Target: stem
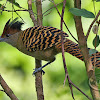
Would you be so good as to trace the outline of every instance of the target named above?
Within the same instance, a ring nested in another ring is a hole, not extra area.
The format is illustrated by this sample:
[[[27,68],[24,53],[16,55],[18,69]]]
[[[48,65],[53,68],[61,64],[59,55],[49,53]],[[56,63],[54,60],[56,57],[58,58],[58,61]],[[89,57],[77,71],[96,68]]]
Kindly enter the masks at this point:
[[[63,61],[65,72],[65,76],[64,85],[67,78],[68,80],[68,81],[71,92],[73,100],[75,100],[73,93],[73,91],[72,86],[73,86],[78,90],[90,100],[92,99],[89,97],[87,96],[89,95],[87,95],[82,91],[74,84],[73,83],[70,79],[67,68],[65,60],[64,51],[64,47],[63,38],[63,34],[61,32],[61,38],[62,52]],[[61,18],[61,30],[63,30],[63,21],[64,23],[63,19],[64,11],[66,3],[66,0],[63,1],[63,6]],[[58,9],[57,10],[59,13]]]
[[[34,24],[34,26],[37,26],[37,22],[34,15],[32,8],[32,0],[28,0],[28,12],[29,10],[30,17],[32,20]]]
[[[72,34],[66,24],[64,20],[63,21],[63,22],[70,35],[71,35],[76,42],[79,42],[77,40]],[[52,2],[54,5],[57,11],[57,12],[61,18],[61,15],[57,8],[55,3],[53,2]]]
[[[94,70],[92,64],[91,59],[89,55],[88,46],[87,48],[87,43],[83,30],[81,19],[81,17],[75,16],[74,17],[76,28],[77,33],[78,37],[79,46],[81,51],[83,55],[84,60],[87,72],[89,80],[89,81],[92,80],[91,83],[92,86],[96,88],[96,90],[94,90],[94,89],[90,87],[91,93],[93,97],[94,100],[100,100],[100,98],[99,91],[97,91],[98,89],[96,82],[95,75],[94,74]],[[81,9],[81,0],[74,0],[74,7],[77,8]],[[87,36],[87,38],[91,29],[91,27],[94,22],[93,22],[90,27],[88,32]]]
[[[36,0],[36,4],[37,12],[37,23],[40,27],[42,24],[42,18],[43,20],[42,15],[42,4],[41,0]]]
[[[42,72],[38,72],[37,74],[36,72],[35,79],[35,83],[37,95],[37,100],[44,100],[43,88],[42,79]],[[36,67],[35,65],[36,69],[37,68],[41,67],[41,61],[36,59],[35,60]]]
[[[7,95],[8,96],[9,96],[11,100],[18,100],[18,99],[14,94],[12,90],[10,88],[0,74],[0,83],[2,87],[4,90],[4,91]],[[0,89],[0,91],[1,91],[1,90]]]
[[[91,24],[88,30],[86,37],[87,40],[89,35],[89,34],[93,25],[95,22],[95,20],[96,22],[100,14],[100,10]]]
[[[37,16],[37,21],[36,21],[32,8],[32,0],[28,0],[28,10],[31,18],[35,26],[40,25],[42,25],[42,5],[41,0],[36,0]],[[35,82],[35,83],[37,95],[37,100],[44,100],[43,88],[42,79],[42,74],[43,73],[40,72],[36,73]],[[36,59],[35,60],[35,64],[36,64],[35,68],[37,68],[41,67],[41,61]]]
[[[42,79],[42,72],[38,72],[37,74],[36,72],[36,76],[35,81],[37,82],[35,82],[37,94],[37,100],[44,100],[43,88]],[[36,0],[37,16],[37,24],[38,26],[42,26],[42,4],[41,0]],[[41,67],[41,60],[39,60],[35,59],[36,67],[37,68]]]

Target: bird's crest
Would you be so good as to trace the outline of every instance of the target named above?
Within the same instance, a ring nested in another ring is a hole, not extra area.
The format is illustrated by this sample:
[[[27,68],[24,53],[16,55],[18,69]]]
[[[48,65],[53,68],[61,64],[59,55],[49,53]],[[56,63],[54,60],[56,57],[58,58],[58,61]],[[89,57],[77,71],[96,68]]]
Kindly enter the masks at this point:
[[[5,25],[3,32],[4,33],[0,36],[3,38],[15,33],[21,31],[21,27],[23,23],[24,24],[25,23],[17,21],[18,18],[15,18],[14,20],[10,22],[11,19],[9,19]]]

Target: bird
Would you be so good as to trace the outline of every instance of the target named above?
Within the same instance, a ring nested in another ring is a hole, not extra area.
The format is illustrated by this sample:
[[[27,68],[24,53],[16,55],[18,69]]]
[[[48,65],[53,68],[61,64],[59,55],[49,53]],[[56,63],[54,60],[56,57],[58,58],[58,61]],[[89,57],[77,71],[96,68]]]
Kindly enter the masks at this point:
[[[55,61],[55,56],[60,53],[62,52],[61,39],[61,33],[63,33],[64,51],[69,53],[74,56],[83,61],[83,56],[80,49],[78,44],[74,42],[67,38],[69,37],[67,33],[59,29],[49,26],[38,26],[30,27],[24,30],[21,29],[21,28],[24,23],[20,21],[16,20],[18,19],[16,18],[13,20],[9,19],[6,23],[2,34],[0,37],[0,42],[5,42],[11,45],[16,48],[23,53],[30,56],[34,57],[39,60],[49,61],[46,64],[34,70],[33,75],[34,75],[38,72],[43,70],[41,69],[48,65],[54,61]],[[100,67],[100,60],[97,59],[100,58],[100,52],[97,51],[96,54],[96,66],[99,67]],[[93,66],[94,64],[94,54],[92,54],[91,59]],[[87,49],[90,50],[90,48]]]

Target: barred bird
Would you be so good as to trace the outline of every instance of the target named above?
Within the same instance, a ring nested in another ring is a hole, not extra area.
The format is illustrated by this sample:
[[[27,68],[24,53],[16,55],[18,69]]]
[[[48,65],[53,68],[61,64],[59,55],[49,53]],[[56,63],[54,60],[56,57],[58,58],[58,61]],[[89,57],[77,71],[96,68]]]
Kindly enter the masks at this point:
[[[24,30],[21,30],[21,26],[24,24],[21,22],[17,21],[17,18],[12,21],[8,20],[4,28],[3,33],[0,38],[0,42],[6,42],[14,47],[15,47],[20,51],[30,56],[34,57],[39,60],[43,60],[48,61],[48,63],[41,67],[35,70],[33,73],[34,75],[37,72],[42,70],[42,68],[46,66],[55,60],[55,55],[56,55],[62,51],[61,46],[61,33],[62,31],[58,29],[53,27],[43,26],[30,27],[30,28]],[[67,52],[83,61],[83,57],[81,53],[81,50],[79,49],[79,45],[68,39],[65,37],[68,37],[68,34],[64,32],[63,33],[64,39],[63,37],[64,43],[64,48],[65,52]],[[100,58],[100,52],[97,52],[96,55],[96,66],[99,67],[100,67],[100,60],[97,59]],[[94,55],[91,56],[92,64],[94,64],[93,58],[94,60]]]

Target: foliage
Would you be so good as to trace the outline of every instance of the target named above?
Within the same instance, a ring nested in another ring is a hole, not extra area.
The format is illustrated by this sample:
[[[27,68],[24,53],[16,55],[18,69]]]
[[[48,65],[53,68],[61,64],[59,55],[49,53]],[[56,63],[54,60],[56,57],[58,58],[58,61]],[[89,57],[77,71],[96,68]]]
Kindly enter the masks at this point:
[[[95,16],[92,12],[88,11],[85,9],[72,8],[68,10],[74,15],[77,16],[82,16],[88,18],[95,18]]]

